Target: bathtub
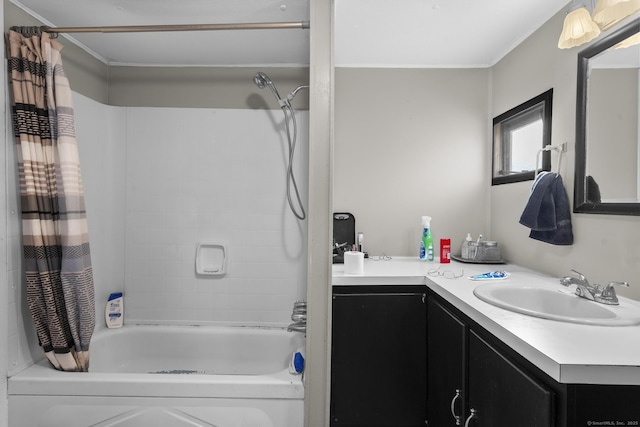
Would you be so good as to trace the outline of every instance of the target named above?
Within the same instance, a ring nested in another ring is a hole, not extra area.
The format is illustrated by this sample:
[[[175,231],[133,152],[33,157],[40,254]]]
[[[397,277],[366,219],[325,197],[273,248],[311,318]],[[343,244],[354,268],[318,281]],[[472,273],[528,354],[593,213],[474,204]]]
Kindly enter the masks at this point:
[[[171,427],[192,426],[241,427],[303,427],[304,388],[301,375],[292,375],[288,369],[292,354],[305,343],[303,334],[279,329],[213,326],[148,326],[144,325],[97,331],[92,340],[89,373],[61,372],[50,367],[44,360],[9,378],[9,426],[85,427],[90,426],[138,426]]]

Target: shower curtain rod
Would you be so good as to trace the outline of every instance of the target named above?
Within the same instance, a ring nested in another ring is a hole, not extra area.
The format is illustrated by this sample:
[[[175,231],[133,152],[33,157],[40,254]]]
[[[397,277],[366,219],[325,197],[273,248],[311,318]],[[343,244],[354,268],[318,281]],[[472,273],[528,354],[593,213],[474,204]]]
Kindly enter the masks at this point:
[[[256,23],[236,23],[214,24],[197,24],[175,25],[152,25],[130,26],[79,27],[54,27],[44,26],[40,27],[41,32],[54,33],[87,33],[91,32],[112,33],[135,32],[156,32],[179,31],[201,31],[224,30],[250,30],[273,29],[309,29],[310,25],[308,20],[298,22],[278,22]]]

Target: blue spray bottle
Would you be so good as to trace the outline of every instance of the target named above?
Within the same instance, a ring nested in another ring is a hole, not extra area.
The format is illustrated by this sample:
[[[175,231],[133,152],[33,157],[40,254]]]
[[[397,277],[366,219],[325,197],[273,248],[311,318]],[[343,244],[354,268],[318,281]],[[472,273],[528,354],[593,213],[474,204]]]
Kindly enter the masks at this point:
[[[434,261],[434,251],[433,238],[431,233],[430,226],[431,217],[427,216],[422,216],[422,226],[423,230],[422,235],[420,242],[420,261]]]

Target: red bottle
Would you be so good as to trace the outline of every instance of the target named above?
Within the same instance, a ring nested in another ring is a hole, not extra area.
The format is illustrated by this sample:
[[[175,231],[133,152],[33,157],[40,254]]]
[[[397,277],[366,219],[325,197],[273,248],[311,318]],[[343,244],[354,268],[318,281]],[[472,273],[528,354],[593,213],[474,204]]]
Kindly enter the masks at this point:
[[[450,263],[450,258],[451,240],[447,238],[448,239],[440,239],[440,263]]]

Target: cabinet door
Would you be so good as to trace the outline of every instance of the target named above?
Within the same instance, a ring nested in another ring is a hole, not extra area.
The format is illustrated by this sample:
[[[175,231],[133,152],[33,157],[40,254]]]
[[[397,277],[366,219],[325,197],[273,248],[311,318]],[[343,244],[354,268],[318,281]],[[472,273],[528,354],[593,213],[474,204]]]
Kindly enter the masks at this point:
[[[567,425],[576,426],[602,425],[627,426],[640,426],[640,387],[632,385],[600,385],[580,384],[571,386],[570,396],[571,408],[569,414],[570,420]]]
[[[394,426],[424,426],[426,417],[426,307],[424,294],[342,294],[333,296],[331,378],[331,426]]]
[[[479,336],[471,331],[469,337],[469,386],[468,390],[469,408],[477,412],[469,423],[469,427],[549,427],[553,425],[554,394],[543,385],[513,364]]]
[[[428,332],[427,353],[428,385],[427,389],[428,403],[428,420],[430,426],[441,427],[460,426],[464,420],[466,398],[465,394],[466,368],[465,360],[467,333],[467,326],[453,314],[432,298],[429,298],[427,309],[427,328]]]

